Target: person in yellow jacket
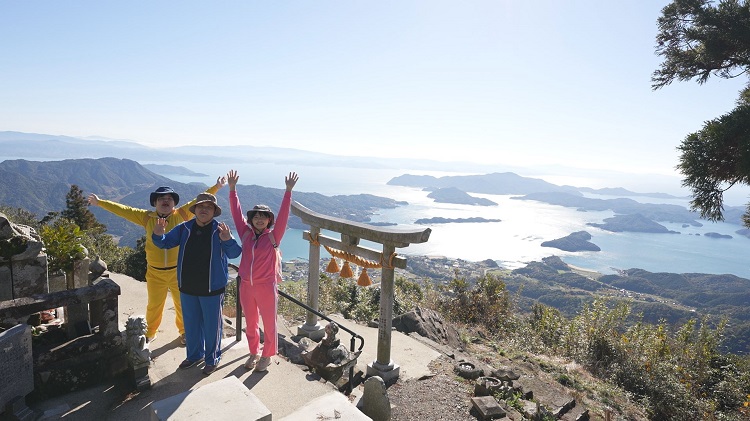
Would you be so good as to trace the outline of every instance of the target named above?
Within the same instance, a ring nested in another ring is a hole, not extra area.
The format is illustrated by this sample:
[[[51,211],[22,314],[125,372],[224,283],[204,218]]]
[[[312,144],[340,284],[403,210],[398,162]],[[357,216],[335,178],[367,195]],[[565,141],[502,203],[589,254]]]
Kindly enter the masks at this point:
[[[175,309],[175,323],[179,331],[181,345],[185,344],[184,328],[176,268],[177,264],[179,247],[168,249],[160,249],[154,244],[150,234],[159,218],[165,218],[167,222],[166,230],[168,231],[175,226],[193,218],[193,213],[189,209],[194,204],[195,199],[176,209],[180,196],[170,187],[159,187],[150,194],[150,203],[154,210],[138,209],[115,202],[101,199],[95,194],[89,194],[88,201],[90,205],[99,207],[131,222],[144,227],[147,234],[145,248],[147,264],[146,276],[148,301],[146,312],[147,329],[146,338],[148,343],[154,340],[161,322],[168,290],[171,294]],[[216,184],[205,191],[214,194],[226,184],[226,177],[219,177]]]

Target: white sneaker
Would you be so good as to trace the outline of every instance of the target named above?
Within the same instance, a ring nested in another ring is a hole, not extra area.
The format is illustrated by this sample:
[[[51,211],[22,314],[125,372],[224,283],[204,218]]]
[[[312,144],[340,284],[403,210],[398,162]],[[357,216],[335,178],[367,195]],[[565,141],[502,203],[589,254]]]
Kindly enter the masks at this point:
[[[255,371],[258,372],[262,372],[267,371],[267,370],[271,363],[271,358],[269,357],[261,357],[258,361],[255,367]]]
[[[250,356],[245,363],[244,366],[247,370],[252,370],[256,367],[256,363],[258,360],[258,355],[250,355]]]

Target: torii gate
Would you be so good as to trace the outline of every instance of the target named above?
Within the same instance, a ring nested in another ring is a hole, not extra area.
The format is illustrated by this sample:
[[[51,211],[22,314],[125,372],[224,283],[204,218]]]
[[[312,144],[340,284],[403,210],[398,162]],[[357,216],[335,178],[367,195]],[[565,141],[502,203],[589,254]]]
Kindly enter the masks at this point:
[[[310,242],[307,296],[307,304],[317,312],[319,308],[320,245],[331,247],[373,261],[382,263],[381,280],[380,307],[377,359],[367,366],[367,375],[378,375],[385,381],[399,377],[400,367],[391,360],[391,337],[394,295],[394,268],[406,269],[407,262],[404,257],[396,255],[395,247],[406,247],[412,243],[423,243],[428,241],[431,232],[430,228],[418,230],[402,230],[359,223],[314,212],[295,201],[291,207],[292,213],[301,218],[302,222],[310,226],[310,230],[303,233],[303,238]],[[306,322],[298,328],[298,335],[305,336],[318,340],[324,336],[324,327],[319,324],[317,316],[311,312],[307,312]],[[384,245],[382,252],[358,245],[361,238],[370,241]],[[320,235],[320,229],[341,233],[341,240]]]

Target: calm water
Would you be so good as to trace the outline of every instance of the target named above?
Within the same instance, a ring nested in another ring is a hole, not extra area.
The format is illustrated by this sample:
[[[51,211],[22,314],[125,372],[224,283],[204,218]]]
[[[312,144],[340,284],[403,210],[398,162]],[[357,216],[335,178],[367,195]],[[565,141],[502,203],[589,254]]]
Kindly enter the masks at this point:
[[[439,255],[473,261],[492,259],[509,268],[515,268],[550,255],[559,255],[566,263],[611,274],[617,269],[639,268],[656,272],[733,274],[750,279],[750,269],[746,262],[750,252],[750,239],[734,234],[741,226],[703,221],[703,227],[682,228],[681,224],[661,223],[677,234],[614,233],[586,226],[590,222],[599,222],[613,215],[612,211],[598,212],[580,212],[573,209],[536,202],[513,200],[508,196],[471,194],[495,201],[499,206],[486,207],[435,203],[427,197],[428,193],[418,189],[385,185],[390,178],[406,173],[438,176],[458,174],[435,172],[299,166],[291,168],[270,164],[257,164],[246,168],[238,167],[240,183],[279,188],[284,187],[284,176],[292,169],[301,176],[295,190],[332,195],[367,193],[408,201],[409,205],[393,209],[380,210],[373,220],[395,222],[404,227],[425,228],[412,223],[419,218],[439,217],[454,218],[481,217],[502,220],[495,223],[460,223],[431,225],[432,233],[428,242],[396,250],[402,254]],[[561,237],[585,229],[602,251],[572,253],[540,246],[541,242]],[[288,230],[281,246],[285,259],[308,258],[309,243],[303,240],[301,230]],[[227,172],[231,165],[189,165],[190,170],[210,174],[206,178],[167,176],[181,182],[199,181],[212,185],[218,176]],[[638,201],[687,205],[687,199],[658,200],[634,197]],[[732,235],[733,239],[714,239],[704,236],[708,231]],[[364,244],[379,249],[378,245]]]

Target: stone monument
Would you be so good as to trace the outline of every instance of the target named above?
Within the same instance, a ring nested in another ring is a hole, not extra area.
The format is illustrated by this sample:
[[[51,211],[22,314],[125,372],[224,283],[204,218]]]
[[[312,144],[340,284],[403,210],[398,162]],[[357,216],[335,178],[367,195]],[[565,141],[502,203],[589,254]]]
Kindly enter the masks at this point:
[[[38,294],[49,293],[49,288],[47,278],[47,256],[44,252],[41,238],[34,229],[28,226],[15,224],[9,221],[5,215],[0,212],[0,301],[9,300]]]
[[[146,338],[146,334],[147,324],[144,316],[130,316],[126,323],[126,341],[128,352],[128,357],[129,365],[133,368],[134,382],[138,391],[140,391],[151,387],[151,382],[148,373],[148,369],[151,363],[150,350]]]
[[[0,349],[4,350],[0,354],[0,376],[3,380],[0,384],[0,412],[12,419],[29,420],[34,419],[34,413],[25,405],[25,396],[34,390],[31,326],[19,324],[7,330],[0,332]]]

